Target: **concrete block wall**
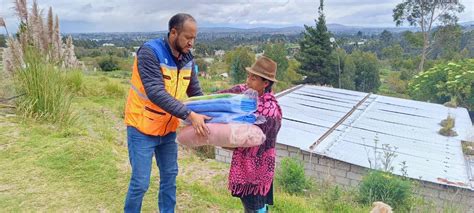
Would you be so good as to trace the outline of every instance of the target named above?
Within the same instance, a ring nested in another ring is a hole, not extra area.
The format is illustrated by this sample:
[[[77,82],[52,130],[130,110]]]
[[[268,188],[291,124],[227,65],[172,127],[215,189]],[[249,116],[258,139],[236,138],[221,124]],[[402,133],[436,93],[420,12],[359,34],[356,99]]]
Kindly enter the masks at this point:
[[[301,160],[304,164],[305,171],[307,175],[312,177],[319,181],[334,183],[346,188],[357,187],[361,181],[363,176],[366,175],[369,169],[316,154],[309,155],[311,154],[298,148],[281,144],[276,144],[276,151],[277,156],[276,160],[277,168],[284,157],[292,157]],[[474,212],[474,191],[465,189],[428,182],[417,180],[419,182],[418,186],[415,190],[415,194],[416,194],[428,201],[431,201],[440,208],[447,205],[459,205],[464,208],[465,212]],[[216,148],[216,160],[223,162],[230,163],[232,156],[232,152],[220,148]]]
[[[219,147],[216,147],[215,152],[215,159],[221,162],[230,163],[231,163],[232,157],[232,152],[228,150],[223,149]]]

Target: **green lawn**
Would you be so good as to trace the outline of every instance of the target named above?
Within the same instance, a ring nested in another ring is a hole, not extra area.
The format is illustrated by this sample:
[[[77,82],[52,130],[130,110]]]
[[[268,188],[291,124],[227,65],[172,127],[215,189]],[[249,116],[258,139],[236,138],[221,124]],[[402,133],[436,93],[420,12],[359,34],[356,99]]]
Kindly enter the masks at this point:
[[[0,113],[0,205],[3,212],[34,211],[88,212],[92,211],[121,212],[128,184],[130,173],[123,120],[123,108],[125,93],[128,87],[122,73],[115,75],[110,74],[85,75],[83,86],[78,96],[74,99],[73,108],[78,120],[70,127],[62,128],[57,125],[39,122],[32,119],[19,116],[6,116]],[[180,173],[177,182],[177,212],[242,212],[240,200],[232,197],[226,189],[229,165],[210,159],[201,159],[193,150],[181,148],[179,154]],[[304,195],[298,196],[287,195],[276,186],[274,212],[322,212],[321,192],[326,188],[322,185]],[[159,183],[158,170],[154,167],[152,173],[152,178],[150,188],[144,199],[143,212],[152,212],[157,210],[157,191]],[[368,212],[368,208],[354,204],[346,204],[352,212]]]

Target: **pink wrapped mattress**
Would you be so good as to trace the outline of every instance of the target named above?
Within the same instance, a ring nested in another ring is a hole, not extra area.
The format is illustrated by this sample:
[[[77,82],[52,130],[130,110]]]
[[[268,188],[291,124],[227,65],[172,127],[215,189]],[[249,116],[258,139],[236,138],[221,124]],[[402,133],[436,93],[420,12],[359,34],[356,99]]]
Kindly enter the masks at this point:
[[[207,137],[198,136],[195,132],[192,126],[186,126],[180,130],[177,136],[177,141],[181,144],[193,147],[206,145],[210,145],[224,147],[251,147],[260,145],[264,142],[266,138],[260,128],[254,125],[250,124],[231,123],[227,124],[215,123],[209,123],[205,125],[207,125],[210,130],[210,135]]]

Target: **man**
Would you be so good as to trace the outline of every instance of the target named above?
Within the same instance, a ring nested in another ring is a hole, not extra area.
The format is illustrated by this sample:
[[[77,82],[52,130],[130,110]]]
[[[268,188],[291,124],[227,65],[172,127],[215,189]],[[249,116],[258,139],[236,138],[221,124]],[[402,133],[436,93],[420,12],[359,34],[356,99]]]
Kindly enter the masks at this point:
[[[210,133],[204,122],[209,117],[190,111],[179,101],[187,96],[191,97],[202,95],[197,76],[194,70],[193,56],[190,51],[194,44],[197,32],[196,20],[190,15],[181,13],[173,16],[169,21],[169,32],[167,38],[151,40],[145,43],[138,51],[134,62],[131,83],[125,111],[125,122],[127,126],[127,134],[130,164],[132,168],[132,173],[124,208],[124,212],[140,212],[142,203],[143,197],[149,186],[152,158],[154,153],[160,173],[160,186],[158,202],[160,212],[174,212],[176,201],[176,177],[178,172],[177,157],[176,130],[179,125],[179,119],[190,121],[198,134],[205,137]]]

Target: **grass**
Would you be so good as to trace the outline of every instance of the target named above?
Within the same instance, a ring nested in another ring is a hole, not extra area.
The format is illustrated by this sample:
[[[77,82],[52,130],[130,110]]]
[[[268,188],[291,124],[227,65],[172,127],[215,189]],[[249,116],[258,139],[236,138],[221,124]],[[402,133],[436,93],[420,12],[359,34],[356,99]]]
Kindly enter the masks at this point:
[[[122,117],[124,97],[109,95],[104,89],[112,82],[125,90],[127,86],[121,79],[105,77],[101,75],[85,75],[79,93],[70,107],[80,116],[74,125],[66,127],[56,124],[50,124],[19,116],[11,117],[0,116],[0,178],[0,205],[5,212],[28,211],[77,211],[81,212],[98,211],[117,212],[122,211],[124,198],[127,190],[130,173],[124,126]],[[226,187],[229,165],[210,159],[202,159],[193,150],[181,149],[179,157],[180,171],[177,193],[177,212],[241,212],[242,208],[239,199],[231,197]],[[278,191],[275,199],[277,205],[271,210],[277,212],[319,212],[313,198],[297,197]],[[157,211],[157,190],[159,183],[158,171],[155,165],[152,170],[151,186],[144,199],[143,212]]]
[[[76,96],[70,106],[78,116],[77,121],[73,125],[65,127],[58,124],[51,124],[36,121],[32,118],[18,116],[6,117],[0,113],[0,178],[0,205],[4,212],[36,211],[49,212],[88,212],[92,211],[121,212],[130,176],[130,169],[126,144],[125,126],[123,122],[123,110],[128,83],[127,78],[111,73],[96,73],[80,77],[75,72],[70,83]],[[179,155],[179,175],[177,179],[177,212],[243,212],[240,200],[231,196],[227,189],[227,179],[230,165],[206,158],[195,150],[180,148]],[[343,190],[334,188],[325,183],[318,183],[300,195],[291,195],[283,191],[277,180],[274,191],[275,205],[271,207],[271,212],[325,212],[325,209],[331,209],[337,212],[368,212],[371,207],[358,204],[355,200],[355,190]],[[157,211],[157,202],[159,179],[157,167],[153,166],[150,188],[145,196],[142,209],[144,213]]]

